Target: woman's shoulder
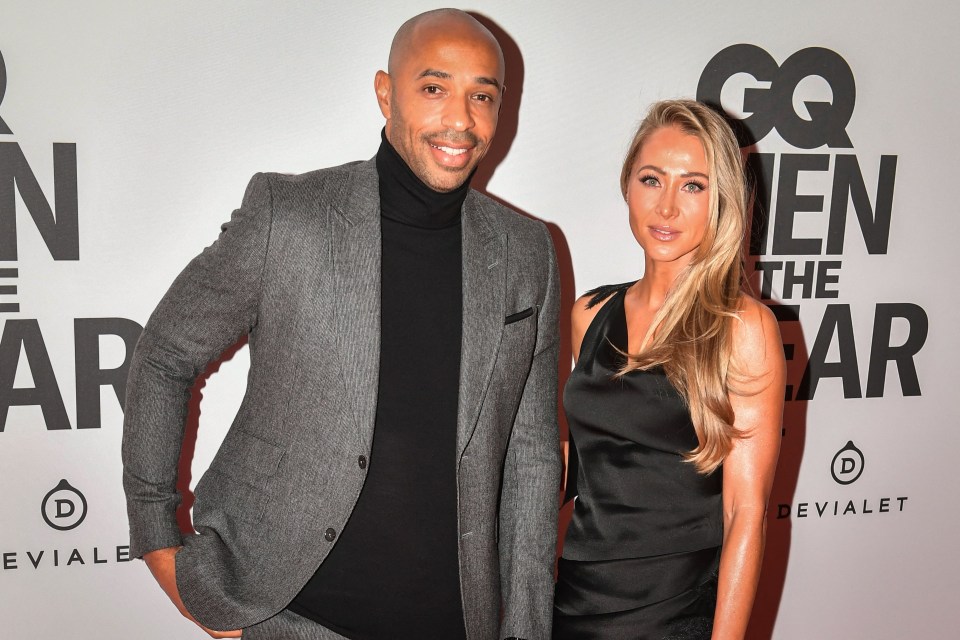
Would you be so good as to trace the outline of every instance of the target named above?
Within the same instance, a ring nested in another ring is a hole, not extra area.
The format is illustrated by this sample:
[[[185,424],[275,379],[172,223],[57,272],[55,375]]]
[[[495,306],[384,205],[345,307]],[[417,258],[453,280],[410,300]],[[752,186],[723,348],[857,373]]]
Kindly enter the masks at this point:
[[[764,304],[748,294],[742,294],[738,302],[737,321],[733,323],[733,346],[736,359],[750,373],[754,375],[766,373],[784,359],[783,347],[778,324],[773,312]]]
[[[571,335],[574,357],[578,357],[581,344],[588,329],[597,315],[604,305],[613,295],[630,287],[634,282],[629,282],[613,285],[606,285],[595,288],[586,292],[574,302],[571,312]]]
[[[746,293],[741,293],[740,297],[737,303],[738,307],[738,316],[741,320],[742,330],[747,331],[761,329],[765,326],[771,324],[776,327],[776,319],[772,311],[767,305],[761,302],[751,295]]]
[[[633,285],[636,281],[610,285],[603,285],[590,290],[585,293],[577,300],[577,304],[583,306],[585,310],[589,310],[603,302],[609,298],[614,294],[624,290]]]
[[[605,285],[589,290],[578,298],[574,303],[572,310],[572,322],[575,332],[579,327],[581,336],[593,319],[608,300],[618,293],[630,287],[633,282],[611,285]]]

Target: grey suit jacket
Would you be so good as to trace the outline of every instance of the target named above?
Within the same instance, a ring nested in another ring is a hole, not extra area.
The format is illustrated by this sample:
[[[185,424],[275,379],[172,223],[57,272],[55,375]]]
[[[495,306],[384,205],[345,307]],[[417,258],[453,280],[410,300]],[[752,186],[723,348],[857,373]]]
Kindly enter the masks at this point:
[[[356,503],[367,471],[357,461],[370,453],[376,408],[380,333],[380,218],[377,174],[373,160],[294,176],[257,174],[219,239],[186,267],[151,315],[133,357],[125,407],[123,469],[133,554],[184,544],[176,559],[177,583],[186,606],[199,621],[214,629],[246,627],[283,610],[324,560]],[[547,228],[471,190],[463,206],[463,325],[456,455],[461,586],[467,635],[470,640],[515,636],[531,639],[550,637],[560,452],[556,425],[558,274]],[[251,368],[241,407],[213,461],[195,488],[194,523],[198,534],[182,537],[173,515],[180,500],[175,487],[190,388],[207,364],[246,333],[249,337]]]

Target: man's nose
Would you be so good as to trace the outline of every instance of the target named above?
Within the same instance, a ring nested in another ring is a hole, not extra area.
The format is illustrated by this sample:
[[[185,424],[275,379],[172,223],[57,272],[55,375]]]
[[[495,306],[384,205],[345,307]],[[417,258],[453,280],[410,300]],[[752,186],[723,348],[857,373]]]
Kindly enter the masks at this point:
[[[470,96],[453,97],[446,102],[443,114],[441,120],[441,124],[447,128],[459,131],[465,131],[473,128],[475,124],[473,116],[471,112]]]

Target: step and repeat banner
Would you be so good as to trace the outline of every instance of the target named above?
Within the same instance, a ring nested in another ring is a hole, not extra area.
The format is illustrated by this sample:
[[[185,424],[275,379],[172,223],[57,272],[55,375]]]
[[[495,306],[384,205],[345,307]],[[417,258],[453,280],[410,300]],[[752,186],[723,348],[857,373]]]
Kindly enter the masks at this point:
[[[751,286],[780,320],[789,368],[781,461],[769,509],[767,555],[750,638],[952,638],[958,569],[955,453],[960,446],[960,418],[955,380],[960,357],[959,303],[953,263],[960,234],[957,164],[960,124],[955,116],[958,7],[943,0],[881,7],[872,2],[683,2],[679,3],[480,0],[468,7],[496,32],[508,57],[507,91],[496,145],[474,185],[551,227],[561,267],[565,308],[586,289],[642,276],[642,258],[630,232],[618,182],[623,153],[648,104],[665,97],[694,97],[722,106],[737,125],[757,190],[746,260]],[[382,122],[373,91],[373,74],[385,65],[391,37],[403,20],[435,6],[422,2],[189,2],[139,3],[6,0],[0,8],[0,532],[0,637],[13,639],[199,638],[205,635],[178,616],[140,561],[130,558],[120,462],[122,408],[130,354],[154,305],[186,262],[214,240],[255,171],[300,172],[373,156]],[[181,527],[189,529],[190,489],[205,471],[243,395],[248,358],[242,344],[212,364],[194,391],[181,465]]]

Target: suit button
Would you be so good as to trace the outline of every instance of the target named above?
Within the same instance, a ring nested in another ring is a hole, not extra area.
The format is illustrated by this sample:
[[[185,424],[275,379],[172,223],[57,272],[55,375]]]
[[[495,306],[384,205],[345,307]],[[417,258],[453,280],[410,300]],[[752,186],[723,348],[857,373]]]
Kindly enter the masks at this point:
[[[362,455],[361,454],[358,458],[358,465],[361,470],[366,469],[367,465],[367,460],[366,456]]]
[[[329,542],[333,542],[336,537],[336,533],[335,529],[331,528],[327,528],[324,534],[325,539]]]

